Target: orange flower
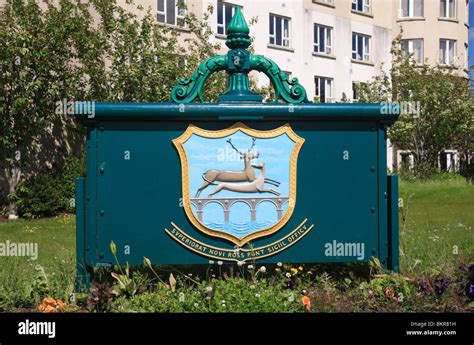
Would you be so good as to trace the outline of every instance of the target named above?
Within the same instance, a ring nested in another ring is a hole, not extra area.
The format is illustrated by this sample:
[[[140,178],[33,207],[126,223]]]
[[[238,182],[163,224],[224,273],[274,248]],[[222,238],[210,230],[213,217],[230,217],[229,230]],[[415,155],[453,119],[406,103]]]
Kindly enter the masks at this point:
[[[60,307],[65,307],[66,306],[65,303],[60,300],[57,300],[57,306]]]
[[[49,305],[49,306],[46,307],[44,311],[45,313],[49,313],[54,312],[56,311],[54,307]]]
[[[43,302],[42,304],[41,304],[38,306],[38,310],[43,311],[45,310],[46,306]]]
[[[391,289],[387,287],[386,290],[385,295],[386,293],[386,295],[389,299],[393,299],[394,297],[394,291]]]
[[[50,297],[48,298],[44,298],[43,303],[51,306],[55,306],[56,304],[56,300],[55,302],[54,298]]]
[[[303,296],[301,300],[302,304],[306,306],[306,311],[309,312],[310,312],[311,308],[311,301],[309,297],[307,296]]]

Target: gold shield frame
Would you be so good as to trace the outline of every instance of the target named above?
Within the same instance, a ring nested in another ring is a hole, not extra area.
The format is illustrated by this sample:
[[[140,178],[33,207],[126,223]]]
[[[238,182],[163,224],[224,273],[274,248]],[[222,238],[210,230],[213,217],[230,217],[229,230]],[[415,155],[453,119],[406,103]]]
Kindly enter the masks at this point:
[[[304,142],[303,138],[298,136],[292,129],[288,123],[282,126],[272,130],[256,130],[249,127],[242,122],[238,122],[226,129],[218,130],[206,130],[190,124],[184,133],[180,136],[172,141],[178,151],[181,163],[182,173],[182,182],[183,204],[186,215],[191,222],[197,229],[210,236],[221,238],[225,239],[241,247],[253,239],[270,235],[281,229],[288,221],[291,217],[296,204],[297,164],[299,152]],[[290,158],[290,164],[289,199],[287,209],[285,213],[276,223],[269,227],[258,230],[240,238],[228,233],[212,229],[204,225],[196,216],[192,210],[190,199],[189,180],[189,167],[187,155],[184,146],[185,142],[194,134],[206,138],[224,138],[237,132],[240,131],[255,138],[268,139],[277,137],[285,133],[294,143]]]

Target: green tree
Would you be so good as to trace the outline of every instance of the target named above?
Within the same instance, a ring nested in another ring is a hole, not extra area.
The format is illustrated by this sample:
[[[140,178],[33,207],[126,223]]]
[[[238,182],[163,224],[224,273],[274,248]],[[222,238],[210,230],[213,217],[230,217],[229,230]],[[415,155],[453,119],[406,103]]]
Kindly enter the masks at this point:
[[[14,0],[0,9],[0,62],[1,66],[0,83],[1,115],[0,120],[1,136],[0,161],[7,181],[9,194],[14,195],[18,184],[30,175],[33,166],[46,170],[46,162],[58,161],[68,154],[67,150],[60,150],[53,155],[45,154],[44,141],[52,141],[60,148],[68,146],[56,143],[62,135],[69,130],[78,131],[72,116],[57,110],[62,100],[73,101],[77,100],[127,102],[159,102],[168,101],[172,85],[176,83],[179,76],[189,76],[199,62],[215,53],[219,46],[210,44],[208,39],[212,33],[207,23],[212,7],[200,22],[192,13],[186,16],[186,28],[177,30],[166,25],[157,24],[150,8],[146,11],[137,5],[142,14],[138,16],[127,11],[118,5],[115,0],[61,0],[55,5],[49,4],[43,9],[34,1]],[[219,78],[209,82],[206,95],[209,100],[215,100],[217,95],[224,89],[225,79]],[[10,199],[9,214],[16,214],[15,198]],[[78,140],[77,136],[67,137],[62,140]],[[128,6],[135,6],[129,1]]]
[[[37,163],[39,156],[39,137],[44,134],[47,127],[52,133],[51,126],[56,120],[64,124],[72,120],[65,118],[60,120],[54,106],[57,101],[66,98],[74,98],[81,95],[81,67],[72,63],[78,56],[73,44],[79,27],[87,28],[84,24],[90,17],[84,6],[61,0],[58,7],[48,5],[46,10],[41,10],[37,3],[31,0],[27,1],[13,0],[12,3],[3,7],[0,14],[0,63],[1,67],[0,82],[1,113],[0,122],[1,139],[0,156],[8,186],[9,193],[14,193],[18,184],[24,176],[24,170]],[[15,204],[11,203],[9,209],[10,214],[15,214]]]
[[[472,128],[473,124],[472,109],[472,98],[467,79],[459,76],[458,72],[463,69],[437,65],[417,64],[414,60],[412,55],[406,55],[400,48],[401,35],[392,42],[392,67],[388,74],[382,69],[380,76],[374,77],[369,83],[357,85],[361,102],[384,102],[391,101],[404,102],[404,109],[397,122],[390,128],[389,135],[391,140],[403,149],[411,150],[414,154],[415,172],[419,177],[427,177],[437,170],[439,154],[446,149],[457,148],[461,153],[461,166],[467,166],[467,152],[472,146]]]

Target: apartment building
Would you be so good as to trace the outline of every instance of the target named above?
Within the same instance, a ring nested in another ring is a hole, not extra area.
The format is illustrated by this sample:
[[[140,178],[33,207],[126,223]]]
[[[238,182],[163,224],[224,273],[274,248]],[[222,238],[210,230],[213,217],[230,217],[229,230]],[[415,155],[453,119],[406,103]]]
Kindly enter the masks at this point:
[[[320,102],[333,102],[356,99],[355,83],[368,81],[380,72],[381,68],[389,69],[391,60],[390,51],[392,39],[403,31],[402,49],[408,53],[412,53],[417,61],[450,66],[463,66],[460,76],[468,76],[468,0],[262,0],[258,1],[240,0],[156,0],[157,16],[158,21],[179,26],[187,8],[199,17],[212,5],[213,11],[209,22],[214,32],[213,41],[222,43],[224,53],[225,30],[237,5],[241,7],[248,21],[252,21],[251,34],[255,40],[253,46],[257,54],[262,54],[274,60],[287,74],[298,78],[306,88],[309,96]],[[255,76],[260,87],[269,83],[264,74]],[[145,6],[147,0],[141,0]]]
[[[204,1],[188,0],[185,8],[199,16],[211,6],[214,10],[209,22],[214,32],[213,42],[221,42],[225,53],[226,29],[237,6],[241,7],[246,18],[250,22],[253,44],[256,54],[261,54],[275,61],[288,76],[297,77],[307,90],[310,99],[321,102],[334,102],[342,99],[349,100],[354,99],[354,83],[367,81],[377,74],[384,63],[384,68],[390,68],[390,46],[392,39],[392,7],[390,1],[374,1],[374,5],[365,0],[352,3],[351,0],[264,0],[260,1],[238,0],[227,1],[213,0]],[[183,16],[185,11],[180,8],[182,2],[171,0],[157,0],[157,21],[179,26],[179,10]],[[252,74],[259,86],[269,85],[268,78],[262,74]]]
[[[468,63],[469,0],[234,0],[135,0],[133,6],[124,0],[118,0],[124,7],[135,12],[138,5],[155,13],[157,22],[172,26],[185,31],[184,17],[189,11],[201,19],[211,6],[213,11],[209,18],[209,23],[213,32],[212,41],[221,43],[223,54],[228,50],[225,46],[226,30],[237,5],[241,7],[246,18],[250,25],[254,51],[274,60],[288,76],[297,77],[307,91],[309,99],[319,102],[351,101],[357,99],[355,88],[357,82],[364,83],[380,73],[381,68],[388,70],[391,66],[390,48],[393,39],[402,32],[402,49],[407,53],[411,53],[418,62],[443,65],[447,67],[462,66],[457,72],[461,77],[467,77],[469,68]],[[388,166],[390,170],[413,165],[411,153],[395,149],[389,143]],[[457,153],[447,150],[440,160],[440,166],[448,171],[457,170]],[[251,77],[261,86],[268,86],[269,80],[263,73],[252,73]]]
[[[137,5],[156,14],[156,21],[184,29],[184,18],[187,12],[193,12],[200,20],[210,6],[213,10],[209,23],[214,33],[212,41],[221,43],[223,54],[227,50],[225,46],[226,30],[236,7],[240,6],[251,28],[255,53],[264,55],[274,60],[287,75],[298,78],[300,82],[307,90],[309,98],[321,102],[334,102],[356,99],[355,83],[367,81],[380,73],[381,68],[389,70],[391,61],[390,50],[392,39],[402,32],[402,49],[408,53],[412,53],[417,61],[450,66],[462,66],[461,76],[468,77],[468,60],[469,0],[240,0],[135,0],[133,5],[124,0],[118,0],[124,7],[138,14]],[[264,74],[253,74],[259,86],[268,85],[269,81]],[[9,1],[0,0],[0,4]]]
[[[402,48],[407,52],[413,53],[415,59],[419,62],[449,66],[455,65],[464,68],[459,75],[466,77],[469,69],[468,62],[469,0],[401,0],[393,2],[393,13],[397,14],[393,18],[393,29],[395,37],[403,28],[402,39]]]
[[[265,0],[261,1],[235,0],[223,1],[219,0],[187,1],[187,8],[198,15],[211,5],[214,10],[209,22],[215,34],[212,41],[224,43],[227,27],[237,6],[241,7],[247,19],[252,22],[251,33],[254,39],[253,46],[257,54],[262,54],[274,60],[287,75],[297,77],[307,90],[309,97],[318,102],[351,101],[357,99],[355,87],[357,82],[364,83],[380,73],[382,68],[388,70],[391,66],[390,48],[393,39],[401,33],[402,39],[402,49],[408,54],[412,54],[417,62],[443,65],[447,67],[463,67],[456,72],[462,77],[466,77],[469,69],[468,60],[469,0]],[[414,160],[411,152],[400,150],[388,141],[387,168],[391,171],[405,167],[412,168]],[[178,25],[178,10],[171,7],[183,7],[183,3],[172,0],[157,0],[158,12],[158,21],[167,22],[163,15],[166,9],[171,9],[168,24]],[[458,170],[458,157],[456,151],[448,150],[441,155],[439,165],[442,170],[453,171]],[[268,85],[267,76],[253,74],[260,86]]]

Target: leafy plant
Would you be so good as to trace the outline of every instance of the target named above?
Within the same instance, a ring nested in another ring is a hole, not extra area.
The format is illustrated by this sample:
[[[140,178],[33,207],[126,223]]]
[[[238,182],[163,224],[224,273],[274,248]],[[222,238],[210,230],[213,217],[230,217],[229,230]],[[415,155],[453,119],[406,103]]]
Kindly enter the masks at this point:
[[[390,139],[402,149],[411,150],[414,155],[414,172],[416,176],[425,179],[431,176],[437,171],[439,154],[444,150],[450,148],[456,148],[460,153],[460,158],[461,171],[466,172],[468,168],[469,154],[472,150],[472,139],[474,132],[472,97],[467,79],[460,76],[464,73],[462,67],[458,66],[448,69],[442,66],[416,63],[411,55],[406,55],[401,48],[402,33],[392,41],[392,66],[389,72],[381,68],[381,73],[370,82],[362,84],[356,84],[360,102],[381,102],[402,101],[408,104],[418,104],[410,111],[402,112],[398,120],[389,130]]]
[[[61,187],[52,173],[34,180],[43,188],[32,186],[31,176],[49,169],[49,163],[59,167],[63,158],[71,154],[71,148],[82,144],[84,130],[75,123],[72,114],[63,113],[61,102],[83,100],[111,102],[153,102],[168,101],[170,89],[181,76],[189,77],[199,63],[216,52],[221,45],[211,44],[209,38],[213,34],[208,24],[211,8],[204,14],[202,22],[192,12],[186,15],[186,32],[175,30],[166,25],[156,25],[155,14],[132,2],[127,2],[127,7],[134,7],[130,12],[113,0],[60,1],[41,6],[35,1],[12,0],[0,8],[0,69],[0,99],[2,115],[0,119],[0,159],[8,187],[7,194],[14,196],[9,199],[8,214],[17,215],[17,203],[40,192],[33,206],[24,201],[21,212],[32,217],[54,213],[68,206],[60,200],[69,194],[57,193],[46,185]],[[224,90],[225,78],[211,78],[206,86],[205,99],[211,101]],[[66,171],[64,176],[67,180],[64,186],[69,186],[73,176]],[[56,203],[47,204],[47,196],[51,193]],[[41,201],[46,205],[40,209]]]
[[[10,201],[16,204],[18,214],[22,217],[27,218],[36,218],[55,215],[61,212],[73,212],[75,209],[74,199],[75,195],[75,179],[84,174],[84,160],[71,156],[66,159],[61,167],[42,172],[32,176],[23,182],[19,183],[14,194],[9,195]]]
[[[41,299],[49,294],[50,290],[48,279],[43,267],[40,265],[36,265],[35,268],[36,273],[33,280],[31,287],[31,293],[33,298],[36,299]]]
[[[108,311],[110,307],[110,303],[111,303],[114,297],[114,292],[112,286],[107,282],[100,283],[98,282],[91,282],[90,295],[87,301],[87,307],[91,310],[98,312],[104,312]]]
[[[138,287],[134,280],[130,276],[130,269],[128,263],[127,263],[124,271],[120,274],[113,272],[111,273],[112,277],[118,282],[113,286],[113,293],[117,296],[123,295],[128,296],[133,296],[138,292]]]

